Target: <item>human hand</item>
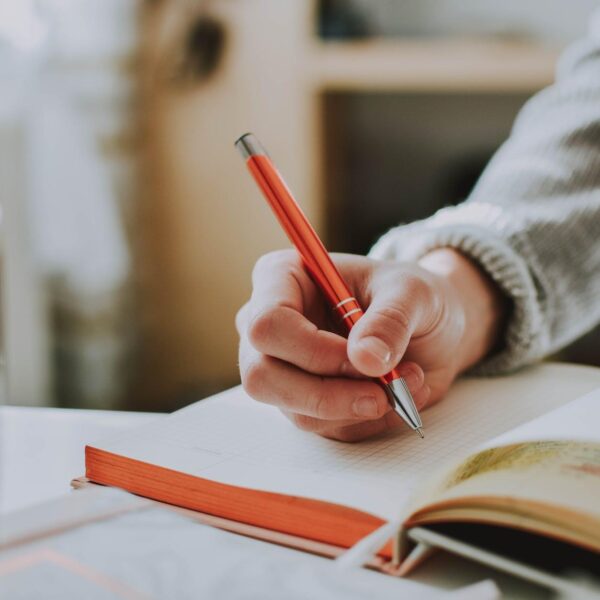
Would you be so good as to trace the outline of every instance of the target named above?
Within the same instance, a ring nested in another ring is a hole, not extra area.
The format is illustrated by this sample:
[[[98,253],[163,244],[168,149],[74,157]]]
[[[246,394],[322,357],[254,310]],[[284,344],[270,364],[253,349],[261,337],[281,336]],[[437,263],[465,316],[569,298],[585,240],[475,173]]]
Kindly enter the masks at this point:
[[[297,253],[292,250],[275,252],[260,258],[253,272],[253,291],[250,301],[239,311],[236,322],[240,337],[239,359],[242,384],[249,395],[257,400],[278,406],[299,428],[344,441],[356,441],[401,426],[402,421],[392,410],[381,387],[370,378],[383,375],[395,367],[407,383],[419,411],[442,398],[457,375],[480,360],[496,343],[504,310],[502,297],[491,281],[468,259],[454,250],[442,249],[430,253],[417,264],[373,260],[362,256],[334,254],[333,259],[365,313],[345,339],[334,314],[305,270]]]

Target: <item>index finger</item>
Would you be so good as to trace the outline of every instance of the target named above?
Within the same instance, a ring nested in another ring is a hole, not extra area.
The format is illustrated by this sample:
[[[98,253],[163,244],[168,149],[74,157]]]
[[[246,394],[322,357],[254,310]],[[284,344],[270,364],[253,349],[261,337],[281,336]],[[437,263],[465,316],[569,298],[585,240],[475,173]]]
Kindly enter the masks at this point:
[[[259,311],[272,306],[292,308],[302,314],[315,299],[316,291],[314,284],[304,269],[299,255],[294,250],[283,250],[269,253],[260,258],[253,269],[252,276],[253,289],[249,305],[251,318]]]
[[[305,271],[298,257],[287,252],[269,255],[258,263],[253,273],[254,291],[244,313],[240,318],[246,321],[245,330],[252,346],[264,354],[290,363],[306,371],[318,374],[328,375],[353,374],[346,352],[346,340],[337,334],[321,329],[308,318],[307,314],[316,307],[313,303],[318,302],[320,307],[322,301],[314,284]]]

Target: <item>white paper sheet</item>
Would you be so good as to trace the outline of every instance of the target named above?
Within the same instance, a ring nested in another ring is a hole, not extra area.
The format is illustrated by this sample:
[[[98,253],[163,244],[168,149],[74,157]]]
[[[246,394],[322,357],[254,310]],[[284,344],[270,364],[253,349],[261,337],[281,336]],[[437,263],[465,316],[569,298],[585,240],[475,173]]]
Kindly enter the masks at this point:
[[[482,445],[486,448],[496,447],[509,444],[531,441],[580,441],[600,443],[600,386],[589,393],[567,403],[554,410],[497,437]]]
[[[164,419],[119,436],[111,441],[93,446],[142,461],[228,484],[334,502],[363,510],[387,519],[397,516],[417,482],[445,461],[462,455],[486,441],[600,386],[600,370],[566,365],[546,364],[505,378],[485,379],[475,378],[459,381],[445,400],[423,413],[425,440],[408,430],[385,437],[355,444],[336,442],[297,429],[274,408],[252,401],[239,387],[190,406]]]
[[[156,506],[149,506],[144,509],[83,525],[0,553],[0,586],[2,600],[51,599],[119,600],[190,600],[194,599],[267,600],[361,600],[365,598],[427,600],[447,598],[446,592],[421,583],[388,576],[366,569],[337,570],[332,562],[320,557],[236,535],[200,524],[173,512]],[[476,600],[487,600],[488,596],[476,595]]]

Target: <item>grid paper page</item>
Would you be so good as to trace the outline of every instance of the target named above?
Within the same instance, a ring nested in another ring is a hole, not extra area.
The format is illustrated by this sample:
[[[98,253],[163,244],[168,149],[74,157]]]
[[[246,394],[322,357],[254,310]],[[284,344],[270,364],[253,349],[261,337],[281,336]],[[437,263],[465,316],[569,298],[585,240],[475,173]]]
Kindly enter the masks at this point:
[[[484,444],[485,448],[499,447],[504,445],[543,440],[556,441],[570,441],[600,443],[600,386],[589,393],[582,396],[575,400],[497,437]]]
[[[600,386],[600,370],[566,365],[543,365],[509,377],[492,379],[465,379],[456,384],[446,399],[423,413],[425,440],[421,439],[408,429],[376,439],[354,444],[332,441],[297,429],[274,408],[253,401],[238,387],[193,405],[96,447],[146,462],[228,484],[334,502],[363,510],[387,519],[396,517],[418,481],[448,460],[455,459],[490,439]]]

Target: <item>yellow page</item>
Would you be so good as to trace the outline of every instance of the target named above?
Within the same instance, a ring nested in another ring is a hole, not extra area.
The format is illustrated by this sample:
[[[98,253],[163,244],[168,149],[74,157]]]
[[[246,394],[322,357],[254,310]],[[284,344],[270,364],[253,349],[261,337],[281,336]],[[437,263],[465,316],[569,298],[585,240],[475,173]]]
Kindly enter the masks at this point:
[[[165,418],[92,446],[139,460],[227,484],[333,502],[363,510],[387,519],[396,518],[418,482],[443,461],[464,456],[469,449],[542,414],[600,385],[600,369],[546,363],[510,377],[465,379],[456,384],[446,399],[422,414],[426,438],[422,440],[413,432],[405,428],[395,434],[356,444],[336,442],[296,429],[277,409],[253,401],[237,388],[192,405]]]
[[[530,422],[485,443],[480,450],[449,471],[440,474],[421,496],[421,500],[434,501],[436,505],[451,503],[496,510],[502,507],[507,511],[524,517],[558,521],[573,529],[578,529],[600,542],[600,387],[590,393]]]

